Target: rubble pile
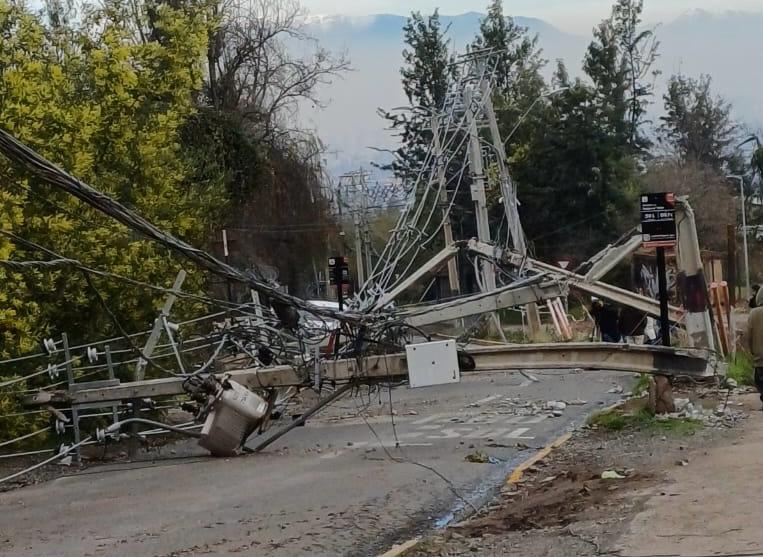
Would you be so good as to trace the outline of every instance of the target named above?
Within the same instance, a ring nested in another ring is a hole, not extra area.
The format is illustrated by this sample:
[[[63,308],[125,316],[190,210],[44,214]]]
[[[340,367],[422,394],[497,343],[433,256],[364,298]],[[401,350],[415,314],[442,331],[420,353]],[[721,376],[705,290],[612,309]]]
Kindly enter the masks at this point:
[[[689,419],[697,421],[708,427],[733,427],[746,415],[741,411],[732,409],[728,403],[720,403],[714,408],[706,408],[699,404],[693,402],[687,398],[675,398],[674,400],[676,411],[668,414],[655,416],[658,419]]]

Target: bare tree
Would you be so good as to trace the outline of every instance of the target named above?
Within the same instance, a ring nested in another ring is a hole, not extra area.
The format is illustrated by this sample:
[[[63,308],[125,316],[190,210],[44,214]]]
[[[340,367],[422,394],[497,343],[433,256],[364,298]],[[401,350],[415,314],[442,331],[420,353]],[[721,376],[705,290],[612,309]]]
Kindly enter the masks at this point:
[[[315,39],[307,33],[304,26],[305,14],[297,0],[224,0],[213,8],[218,23],[210,38],[208,52],[209,77],[207,91],[210,104],[218,110],[239,114],[260,139],[271,141],[288,132],[287,122],[293,121],[300,103],[307,102],[315,106],[324,106],[318,94],[319,85],[330,83],[332,79],[349,68],[349,63],[344,54],[335,55],[319,45]],[[297,51],[308,52],[303,56],[296,55]]]

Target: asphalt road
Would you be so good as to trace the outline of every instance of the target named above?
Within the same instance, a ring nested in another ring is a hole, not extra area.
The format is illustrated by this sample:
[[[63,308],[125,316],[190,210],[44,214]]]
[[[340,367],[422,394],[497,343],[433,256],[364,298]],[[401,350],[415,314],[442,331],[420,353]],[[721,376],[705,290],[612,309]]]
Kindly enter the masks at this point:
[[[465,376],[460,384],[422,389],[397,388],[392,391],[394,417],[390,412],[387,390],[341,400],[322,416],[291,432],[261,454],[229,459],[212,459],[190,441],[163,448],[163,457],[153,462],[103,466],[47,483],[0,494],[0,555],[31,557],[87,556],[140,557],[237,554],[282,557],[296,555],[379,555],[397,541],[456,519],[464,508],[484,502],[517,464],[547,443],[584,421],[586,416],[622,396],[608,391],[618,384],[628,389],[633,376],[600,372],[533,372],[536,382],[519,373],[500,372]],[[537,408],[550,400],[571,402],[559,417]],[[469,463],[464,457],[479,450],[490,457],[489,464]]]

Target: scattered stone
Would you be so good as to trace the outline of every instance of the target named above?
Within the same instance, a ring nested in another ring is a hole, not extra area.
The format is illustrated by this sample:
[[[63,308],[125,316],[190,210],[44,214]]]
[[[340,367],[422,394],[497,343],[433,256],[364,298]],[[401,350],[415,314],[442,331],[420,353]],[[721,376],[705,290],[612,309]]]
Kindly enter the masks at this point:
[[[410,410],[405,414],[410,415],[418,415],[418,412],[415,410]]]
[[[688,466],[689,462],[688,460],[683,459],[676,462],[676,465],[681,466]]]
[[[620,385],[617,385],[607,391],[610,394],[621,394],[624,392],[624,388]]]
[[[625,476],[621,475],[616,471],[612,470],[608,470],[603,472],[602,471],[601,478],[605,480],[621,479],[625,479]]]
[[[526,378],[532,382],[538,382],[540,381],[538,377],[525,371],[520,371],[521,375],[522,375]]]
[[[738,383],[735,379],[728,377],[726,377],[724,382],[724,386],[727,388],[731,389],[736,388],[738,387]]]
[[[566,401],[566,405],[581,406],[589,403],[587,401],[579,399],[573,399],[575,400]]]

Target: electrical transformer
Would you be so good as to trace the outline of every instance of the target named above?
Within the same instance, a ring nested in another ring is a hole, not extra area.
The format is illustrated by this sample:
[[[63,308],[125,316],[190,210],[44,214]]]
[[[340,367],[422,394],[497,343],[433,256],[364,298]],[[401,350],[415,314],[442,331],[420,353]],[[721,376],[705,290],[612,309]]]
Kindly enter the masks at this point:
[[[268,403],[261,397],[236,382],[227,380],[220,388],[211,404],[201,432],[199,444],[215,456],[233,456],[262,419],[266,416],[268,409]]]

